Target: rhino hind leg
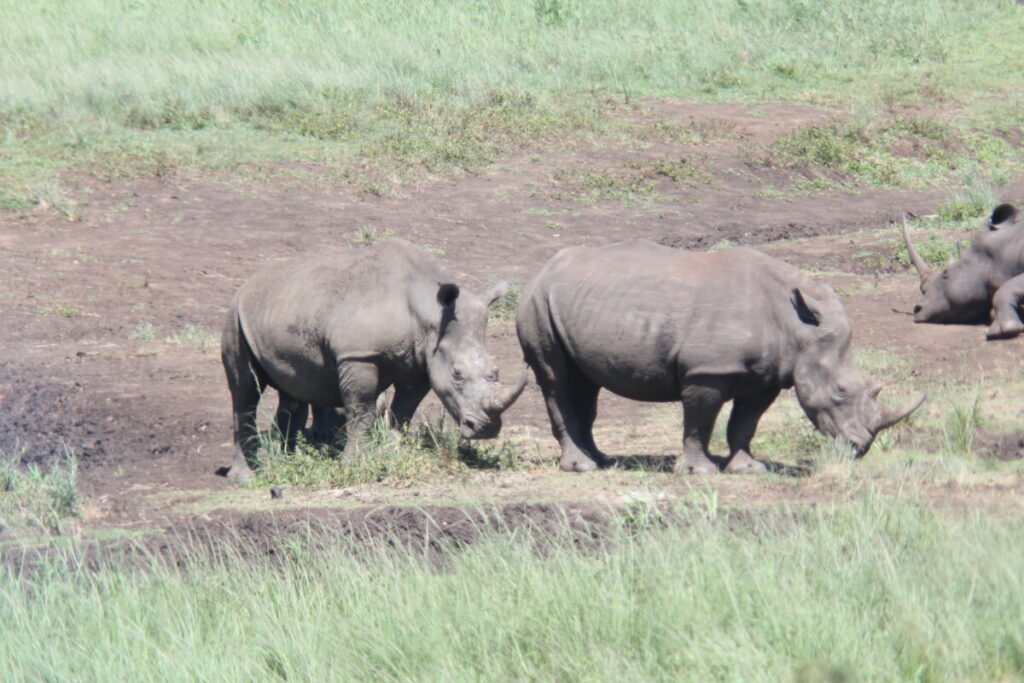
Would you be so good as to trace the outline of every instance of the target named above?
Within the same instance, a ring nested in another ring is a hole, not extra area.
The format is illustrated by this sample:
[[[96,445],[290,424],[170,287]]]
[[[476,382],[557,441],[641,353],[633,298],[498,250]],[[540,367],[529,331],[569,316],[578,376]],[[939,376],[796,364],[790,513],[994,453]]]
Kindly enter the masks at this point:
[[[560,468],[564,471],[586,472],[595,470],[606,462],[593,444],[592,427],[596,414],[596,400],[599,387],[586,379],[562,350],[557,341],[547,346],[543,357],[538,357],[532,345],[524,344],[524,353],[527,362],[533,369],[536,380],[544,398],[553,435],[561,447]]]
[[[751,456],[750,445],[760,418],[778,395],[779,389],[772,389],[756,394],[739,396],[734,399],[733,405],[727,428],[727,438],[731,456],[725,468],[726,473],[743,474],[755,474],[767,472],[767,465]]]
[[[685,387],[682,394],[683,414],[683,450],[681,458],[676,462],[675,472],[689,474],[713,474],[718,472],[718,466],[710,460],[708,448],[715,422],[724,402],[723,391],[713,383],[695,383]]]
[[[233,436],[235,456],[225,475],[232,481],[243,482],[253,477],[252,466],[255,462],[258,448],[258,432],[256,420],[256,410],[263,391],[267,383],[241,330],[236,316],[230,316],[222,338],[222,359],[232,399],[233,425]]]
[[[295,451],[297,434],[305,427],[309,411],[309,405],[291,396],[283,391],[279,390],[279,404],[275,419],[276,427],[284,440],[287,451]]]
[[[992,322],[986,333],[986,339],[1003,339],[1015,337],[1021,334],[1024,330],[1019,311],[1019,305],[1024,296],[1024,275],[1018,275],[1005,283],[997,289],[993,297]]]

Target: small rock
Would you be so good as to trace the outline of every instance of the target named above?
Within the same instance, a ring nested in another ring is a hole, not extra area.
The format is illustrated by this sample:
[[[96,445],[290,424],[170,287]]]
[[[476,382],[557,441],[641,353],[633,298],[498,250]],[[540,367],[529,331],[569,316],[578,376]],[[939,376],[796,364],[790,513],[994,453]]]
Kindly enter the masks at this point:
[[[272,487],[268,490],[270,491],[270,495],[272,499],[279,499],[283,498],[283,490],[279,487]]]

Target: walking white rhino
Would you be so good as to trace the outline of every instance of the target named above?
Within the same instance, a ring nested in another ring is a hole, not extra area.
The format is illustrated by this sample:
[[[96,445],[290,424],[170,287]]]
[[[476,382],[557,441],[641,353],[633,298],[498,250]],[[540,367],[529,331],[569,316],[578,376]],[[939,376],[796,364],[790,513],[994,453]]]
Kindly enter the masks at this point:
[[[233,403],[235,457],[227,475],[235,480],[249,478],[257,446],[256,407],[266,386],[277,388],[281,399],[276,422],[291,443],[297,430],[303,427],[311,404],[318,419],[329,420],[331,407],[339,407],[348,435],[346,455],[350,454],[373,412],[376,398],[391,385],[395,388],[391,409],[396,424],[407,424],[426,394],[433,389],[466,438],[492,438],[501,430],[501,414],[516,400],[528,380],[525,370],[515,387],[500,387],[497,367],[485,348],[487,307],[505,294],[508,284],[500,283],[481,296],[463,290],[434,257],[407,242],[394,238],[363,249],[334,250],[266,268],[241,286],[230,307],[222,339],[222,358]]]
[[[726,432],[731,456],[725,468],[729,472],[764,472],[765,465],[751,456],[750,445],[760,417],[784,388],[795,387],[798,400],[810,421],[823,433],[848,440],[859,457],[867,451],[877,433],[908,416],[924,401],[924,395],[903,409],[893,410],[875,401],[881,386],[869,386],[851,359],[851,325],[836,294],[826,285],[815,283],[792,266],[751,249],[738,248],[716,253],[691,253],[637,240],[597,248],[569,247],[554,255],[523,293],[517,316],[517,330],[526,361],[532,368],[545,399],[553,433],[561,447],[562,470],[589,471],[607,462],[594,443],[592,431],[601,387],[633,400],[659,402],[682,401],[684,420],[682,457],[677,460],[676,471],[710,474],[718,469],[708,456],[708,444],[717,415],[725,401],[734,401]]]

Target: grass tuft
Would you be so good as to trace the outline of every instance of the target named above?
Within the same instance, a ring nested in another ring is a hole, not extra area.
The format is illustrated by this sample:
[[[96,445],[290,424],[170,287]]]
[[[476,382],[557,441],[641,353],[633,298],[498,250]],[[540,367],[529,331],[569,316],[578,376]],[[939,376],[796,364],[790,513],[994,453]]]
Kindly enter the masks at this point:
[[[10,527],[16,529],[39,527],[49,531],[60,532],[64,521],[79,514],[81,502],[77,489],[77,459],[66,445],[64,457],[56,459],[46,468],[36,463],[22,464],[23,454],[17,451],[0,453],[0,527]]]
[[[441,475],[465,475],[472,469],[487,469],[505,471],[520,469],[525,461],[517,446],[508,441],[466,441],[460,438],[452,423],[445,418],[420,424],[415,430],[403,432],[390,428],[385,418],[376,418],[354,453],[346,454],[334,447],[316,448],[299,434],[295,452],[287,452],[282,439],[274,428],[260,434],[259,458],[256,469],[258,485],[298,485],[316,487],[341,487],[380,482],[397,483],[428,480]]]

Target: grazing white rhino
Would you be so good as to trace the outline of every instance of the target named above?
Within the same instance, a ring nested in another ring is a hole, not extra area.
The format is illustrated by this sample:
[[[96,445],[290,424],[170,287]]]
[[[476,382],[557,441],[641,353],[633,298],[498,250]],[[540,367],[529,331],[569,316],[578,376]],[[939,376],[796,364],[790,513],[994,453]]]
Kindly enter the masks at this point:
[[[233,479],[248,479],[256,448],[256,410],[262,391],[269,385],[277,389],[281,398],[276,421],[290,441],[305,422],[309,405],[314,406],[314,422],[336,423],[335,412],[342,413],[348,437],[345,454],[350,454],[373,411],[378,396],[391,385],[395,388],[391,409],[395,422],[406,425],[427,393],[433,389],[457,424],[464,438],[492,438],[500,432],[502,412],[516,400],[527,382],[526,370],[515,387],[501,388],[497,368],[484,346],[488,306],[505,294],[508,285],[500,282],[481,297],[462,289],[434,257],[405,241],[392,239],[361,249],[334,250],[267,268],[241,286],[230,308],[222,340],[222,357],[233,402],[235,457],[227,475]]]
[[[1010,338],[1021,334],[1024,330],[1017,304],[1024,298],[1024,221],[1019,220],[1018,210],[1010,204],[1002,204],[994,209],[972,241],[967,253],[938,273],[933,272],[920,256],[911,241],[905,219],[902,228],[902,234],[912,262],[920,276],[923,300],[913,308],[915,322],[940,323],[991,323],[986,334],[988,339]]]
[[[827,285],[816,284],[794,267],[753,250],[738,248],[716,253],[692,253],[638,240],[597,248],[575,247],[563,249],[550,260],[523,293],[517,316],[517,330],[526,361],[533,369],[544,396],[554,435],[561,445],[561,469],[586,472],[606,463],[591,434],[601,387],[629,399],[658,402],[681,401],[684,415],[683,452],[675,470],[690,473],[712,473],[718,469],[708,457],[708,444],[717,415],[725,401],[734,401],[727,434],[731,456],[725,469],[729,472],[763,472],[767,467],[752,457],[749,446],[760,418],[782,389],[795,386],[798,400],[811,422],[823,433],[850,441],[859,457],[867,451],[877,433],[909,415],[923,402],[924,396],[900,411],[884,407],[875,400],[880,388],[869,386],[851,359],[851,325],[836,295]]]

